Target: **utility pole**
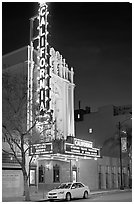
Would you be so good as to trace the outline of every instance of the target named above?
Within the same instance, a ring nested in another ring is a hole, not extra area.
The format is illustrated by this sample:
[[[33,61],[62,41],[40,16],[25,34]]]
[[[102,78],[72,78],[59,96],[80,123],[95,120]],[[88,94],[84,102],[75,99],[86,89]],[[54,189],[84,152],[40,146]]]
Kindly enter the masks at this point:
[[[121,140],[121,136],[120,131],[121,133],[121,125],[119,121],[119,134],[120,148],[120,174],[121,182],[120,189],[123,190],[124,189],[123,185],[123,181],[122,170],[122,147]]]

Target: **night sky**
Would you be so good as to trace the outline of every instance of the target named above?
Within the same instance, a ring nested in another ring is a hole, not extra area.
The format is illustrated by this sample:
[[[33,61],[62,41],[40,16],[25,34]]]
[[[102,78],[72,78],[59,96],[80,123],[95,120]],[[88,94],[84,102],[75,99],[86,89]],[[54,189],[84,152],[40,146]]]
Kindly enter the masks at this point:
[[[78,108],[78,101],[81,100],[81,108],[85,108],[85,106],[90,106],[92,111],[98,107],[111,104],[114,105],[126,105],[131,104],[132,86],[132,29],[132,4],[122,2],[118,3],[110,2],[106,3],[76,2],[57,2],[55,3],[49,3],[49,9],[50,13],[49,20],[51,27],[49,27],[49,31],[51,34],[51,38],[50,45],[60,52],[66,60],[66,61],[69,66],[74,68],[75,74],[75,108]],[[13,51],[29,44],[29,18],[37,14],[38,8],[38,4],[33,2],[29,3],[24,2],[22,3],[12,2],[4,3],[2,5],[2,50],[3,54]]]

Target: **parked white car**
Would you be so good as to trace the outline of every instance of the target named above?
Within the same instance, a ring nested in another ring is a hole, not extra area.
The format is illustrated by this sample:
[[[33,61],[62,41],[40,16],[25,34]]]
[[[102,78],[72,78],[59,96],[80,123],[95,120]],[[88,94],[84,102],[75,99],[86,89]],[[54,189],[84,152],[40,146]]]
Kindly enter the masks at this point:
[[[59,187],[48,192],[47,197],[47,199],[51,201],[55,200],[59,200],[64,199],[68,201],[69,201],[74,198],[88,198],[88,196],[90,192],[89,187],[84,185],[83,183],[79,182],[75,182],[71,183],[62,183]]]

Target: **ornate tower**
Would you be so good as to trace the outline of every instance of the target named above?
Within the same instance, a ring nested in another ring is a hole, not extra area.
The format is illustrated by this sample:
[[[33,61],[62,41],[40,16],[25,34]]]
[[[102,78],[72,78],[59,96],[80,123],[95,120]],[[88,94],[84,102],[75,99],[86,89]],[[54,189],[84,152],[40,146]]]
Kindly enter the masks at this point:
[[[50,106],[53,111],[53,120],[55,123],[55,128],[56,132],[55,136],[61,138],[62,136],[65,140],[67,136],[74,136],[74,88],[73,77],[74,73],[72,67],[70,71],[65,61],[62,57],[59,52],[54,50],[54,48],[50,48],[50,63],[51,69],[50,67],[51,79],[51,99]]]
[[[73,80],[74,73],[72,68],[70,69],[60,53],[50,46],[48,40],[48,24],[47,17],[49,13],[48,11],[48,7],[46,3],[41,3],[39,7],[39,11],[37,16],[31,18],[31,32],[29,52],[28,83],[28,114],[27,120],[28,128],[32,127],[34,121],[36,120],[36,128],[38,132],[40,132],[42,142],[46,142],[55,139],[65,139],[69,136],[75,136],[74,129],[74,88],[75,86]],[[33,29],[35,20],[36,18],[37,30],[37,35],[33,37]]]

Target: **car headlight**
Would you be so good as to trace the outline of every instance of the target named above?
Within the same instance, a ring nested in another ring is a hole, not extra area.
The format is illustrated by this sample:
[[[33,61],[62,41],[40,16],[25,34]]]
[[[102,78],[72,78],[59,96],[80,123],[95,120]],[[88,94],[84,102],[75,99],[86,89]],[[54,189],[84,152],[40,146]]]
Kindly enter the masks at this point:
[[[64,194],[64,191],[62,191],[57,194]]]

